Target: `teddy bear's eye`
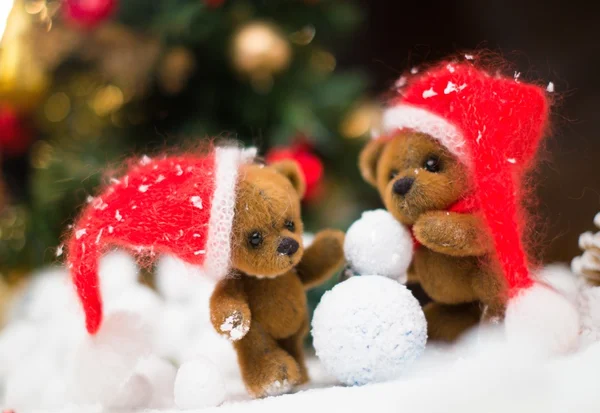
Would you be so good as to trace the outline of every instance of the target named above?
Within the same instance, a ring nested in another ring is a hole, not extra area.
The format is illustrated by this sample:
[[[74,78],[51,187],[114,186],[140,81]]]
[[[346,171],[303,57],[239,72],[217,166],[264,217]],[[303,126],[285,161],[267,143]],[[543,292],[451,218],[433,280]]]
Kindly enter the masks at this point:
[[[254,248],[255,248],[259,247],[262,243],[263,241],[263,237],[261,233],[257,231],[256,231],[249,234],[248,239],[249,244]]]
[[[286,220],[284,224],[285,228],[291,232],[295,232],[295,224],[294,222],[290,220]]]
[[[395,178],[399,173],[399,171],[395,169],[394,169],[390,171],[389,175],[389,179],[391,180]]]
[[[435,155],[430,155],[426,160],[424,163],[423,168],[430,172],[435,173],[439,172],[441,169],[441,163],[439,157]]]

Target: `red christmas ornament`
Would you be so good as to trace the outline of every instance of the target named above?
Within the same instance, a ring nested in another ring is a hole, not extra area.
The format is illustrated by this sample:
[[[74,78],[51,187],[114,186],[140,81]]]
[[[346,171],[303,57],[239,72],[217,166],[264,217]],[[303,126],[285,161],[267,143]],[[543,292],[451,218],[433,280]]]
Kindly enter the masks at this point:
[[[31,131],[25,126],[17,113],[12,108],[5,106],[0,106],[0,153],[7,156],[19,156],[25,153],[31,144],[32,138]]]
[[[211,8],[218,8],[222,6],[224,4],[225,0],[204,0],[206,5]]]
[[[117,10],[117,0],[65,0],[63,7],[63,13],[66,19],[80,27],[88,29],[94,28],[109,18]]]
[[[300,166],[305,178],[306,184],[306,191],[304,199],[308,201],[313,200],[321,194],[322,185],[321,185],[324,173],[324,168],[321,159],[312,152],[310,144],[302,141],[295,143],[288,147],[278,147],[274,148],[267,153],[266,158],[267,163],[271,163],[282,160],[289,159],[296,161]]]

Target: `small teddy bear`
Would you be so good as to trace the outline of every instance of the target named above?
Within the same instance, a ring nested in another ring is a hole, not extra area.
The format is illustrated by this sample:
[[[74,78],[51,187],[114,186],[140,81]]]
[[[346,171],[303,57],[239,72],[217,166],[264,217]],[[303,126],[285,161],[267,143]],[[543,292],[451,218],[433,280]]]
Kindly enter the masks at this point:
[[[92,198],[73,227],[68,246],[68,265],[85,313],[87,331],[95,335],[102,326],[103,309],[98,276],[98,259],[109,246],[124,248],[141,258],[152,259],[163,253],[175,255],[189,263],[202,266],[206,274],[220,281],[211,300],[212,321],[219,332],[234,341],[246,387],[252,396],[259,397],[287,392],[291,387],[308,379],[303,357],[302,341],[308,330],[308,322],[305,289],[318,285],[332,275],[343,263],[343,232],[327,230],[318,234],[310,248],[304,251],[301,239],[303,227],[300,215],[300,202],[305,186],[299,167],[293,161],[283,161],[267,166],[257,163],[254,149],[242,150],[236,147],[217,147],[200,154],[152,158],[144,157],[133,162],[125,173],[112,181],[97,197]]]
[[[472,54],[465,61],[453,60],[442,62],[416,75],[403,77],[400,88],[383,113],[381,135],[377,132],[361,153],[359,164],[364,179],[377,188],[388,211],[397,219],[411,229],[414,239],[414,256],[408,280],[418,282],[433,301],[424,308],[428,324],[428,336],[434,340],[452,341],[482,318],[495,323],[503,321],[510,337],[521,337],[541,333],[534,340],[549,343],[559,352],[576,343],[578,328],[577,313],[567,300],[551,288],[537,281],[534,266],[527,255],[524,245],[527,227],[527,215],[524,208],[526,174],[531,168],[548,122],[549,103],[543,88],[489,72],[474,63]],[[564,315],[550,315],[555,311]]]
[[[293,386],[309,381],[303,353],[303,342],[309,327],[305,290],[318,285],[330,277],[343,263],[343,233],[339,231],[325,230],[318,233],[310,246],[304,251],[302,244],[303,225],[300,214],[300,201],[305,189],[304,181],[297,164],[292,161],[281,161],[270,166],[248,165],[242,169],[244,179],[239,181],[237,205],[233,225],[232,269],[229,276],[218,284],[211,298],[211,319],[216,330],[234,343],[243,379],[250,394],[256,398],[288,392]]]

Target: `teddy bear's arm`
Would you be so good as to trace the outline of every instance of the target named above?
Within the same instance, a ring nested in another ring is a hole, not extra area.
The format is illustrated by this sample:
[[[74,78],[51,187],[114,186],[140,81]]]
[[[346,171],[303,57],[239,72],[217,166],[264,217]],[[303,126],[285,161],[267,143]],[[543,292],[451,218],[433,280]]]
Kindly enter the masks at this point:
[[[323,230],[317,234],[312,244],[306,250],[301,261],[296,268],[299,277],[307,289],[315,287],[330,278],[336,271],[340,269],[344,262],[344,257],[343,246],[345,234],[341,231],[335,230]]]
[[[491,240],[486,236],[486,232],[480,217],[474,214],[467,214],[442,211],[432,211],[424,214],[418,219],[413,228],[413,232],[418,241],[426,247],[436,252],[456,257],[481,256],[491,251]]]
[[[237,341],[244,337],[250,328],[251,318],[251,313],[242,281],[240,277],[228,277],[218,283],[211,297],[210,302],[211,321],[216,331],[227,338],[232,341]]]

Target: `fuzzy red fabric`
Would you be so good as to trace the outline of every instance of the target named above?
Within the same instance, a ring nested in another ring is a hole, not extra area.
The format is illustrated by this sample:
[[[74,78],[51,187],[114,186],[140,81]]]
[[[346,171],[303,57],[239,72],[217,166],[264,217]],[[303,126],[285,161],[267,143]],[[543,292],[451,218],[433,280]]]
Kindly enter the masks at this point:
[[[125,175],[114,181],[97,197],[91,200],[74,226],[68,246],[68,261],[75,286],[84,307],[87,331],[94,335],[102,322],[102,303],[100,295],[98,273],[98,260],[107,246],[123,247],[137,255],[153,256],[160,253],[171,253],[190,263],[203,264],[206,253],[208,224],[210,218],[212,197],[215,188],[214,157],[179,156],[153,160],[144,157],[131,167]]]
[[[525,195],[524,174],[531,166],[547,124],[549,107],[544,89],[534,85],[522,83],[515,79],[488,73],[469,62],[460,63],[447,61],[405,81],[406,87],[398,91],[400,95],[392,100],[387,118],[388,128],[411,128],[426,132],[438,139],[454,154],[469,167],[475,188],[475,197],[493,239],[496,252],[512,295],[534,284],[528,268],[530,264],[523,245],[522,237],[527,220],[521,204]]]

